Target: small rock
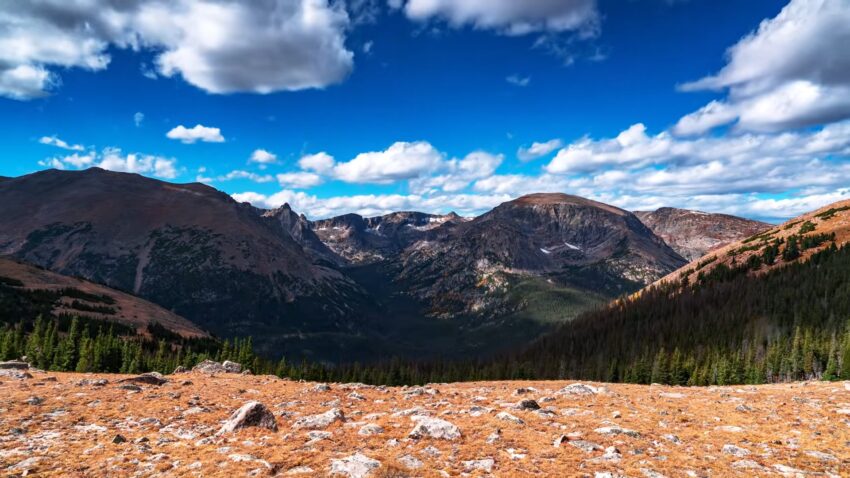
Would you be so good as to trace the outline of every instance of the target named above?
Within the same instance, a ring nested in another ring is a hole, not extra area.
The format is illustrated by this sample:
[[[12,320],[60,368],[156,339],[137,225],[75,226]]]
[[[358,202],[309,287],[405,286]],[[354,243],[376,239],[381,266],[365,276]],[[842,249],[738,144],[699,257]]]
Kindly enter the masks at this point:
[[[29,398],[24,402],[29,405],[36,406],[40,405],[44,403],[44,399],[40,397],[34,396]]]
[[[542,407],[533,399],[524,399],[519,402],[516,406],[517,409],[522,410],[538,410]]]
[[[118,434],[113,437],[112,442],[114,444],[121,444],[127,442],[127,439],[123,436],[119,434]]]
[[[242,370],[242,365],[238,363],[227,360],[222,363],[222,367],[223,367],[226,373],[240,373]]]
[[[736,457],[742,458],[748,456],[750,453],[750,451],[731,444],[727,444],[722,447],[722,452],[726,454],[732,455]]]
[[[623,428],[616,426],[610,426],[608,427],[603,427],[595,429],[594,431],[601,434],[608,435],[620,435],[620,434],[636,438],[640,437],[640,434],[638,432],[628,429]]]
[[[307,466],[299,466],[290,469],[283,474],[288,476],[295,475],[303,475],[307,474],[314,475],[314,470]]]
[[[486,441],[489,445],[495,443],[500,440],[501,436],[501,430],[497,429],[487,437]]]
[[[293,428],[298,429],[308,429],[312,430],[325,428],[338,421],[344,421],[345,417],[342,411],[336,408],[334,408],[324,413],[300,418],[293,424]]]
[[[603,450],[602,446],[593,442],[582,440],[572,440],[567,443],[585,452],[589,453],[594,451]]]
[[[369,424],[364,426],[358,431],[358,435],[365,436],[372,436],[384,433],[384,429],[380,426],[376,424]]]
[[[398,462],[408,469],[414,470],[423,467],[423,462],[415,457],[409,455],[405,455],[398,458]]]
[[[123,384],[117,388],[133,392],[141,392],[142,388],[137,385],[131,384]]]
[[[153,385],[160,386],[168,381],[160,374],[156,372],[149,372],[151,373],[146,373],[133,377],[126,378],[119,380],[119,383],[133,383]]]
[[[177,366],[173,372],[171,373],[174,374],[178,374],[187,373],[188,370],[185,367],[181,366]]]
[[[271,411],[261,403],[256,401],[252,401],[247,403],[234,412],[221,428],[218,433],[220,435],[226,433],[232,432],[238,429],[249,427],[257,427],[277,431],[277,423],[275,418]]]
[[[380,462],[362,454],[358,453],[342,459],[337,459],[331,460],[330,475],[344,475],[350,478],[365,478],[374,470],[381,466]]]
[[[459,428],[450,422],[440,419],[423,416],[414,416],[410,419],[416,423],[414,429],[407,435],[411,438],[416,439],[429,438],[449,440],[454,440],[461,437],[461,433]]]
[[[492,472],[492,470],[495,464],[495,460],[492,458],[485,458],[485,459],[465,461],[463,463],[465,471],[468,472],[478,471],[479,470],[488,473]]]
[[[517,417],[506,412],[500,412],[500,413],[496,415],[496,418],[500,420],[511,422],[517,424],[524,424],[524,421]]]

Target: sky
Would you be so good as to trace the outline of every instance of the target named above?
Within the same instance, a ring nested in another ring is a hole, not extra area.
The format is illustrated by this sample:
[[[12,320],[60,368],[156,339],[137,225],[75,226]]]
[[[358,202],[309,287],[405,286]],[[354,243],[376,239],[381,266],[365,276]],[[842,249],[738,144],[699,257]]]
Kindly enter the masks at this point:
[[[510,199],[533,192],[561,192],[588,197],[635,211],[671,206],[777,221],[850,197],[850,47],[850,2],[842,0],[439,0],[0,0],[0,176],[18,176],[49,168],[73,170],[97,166],[177,182],[202,182],[263,208],[286,204],[314,219],[352,212],[373,215],[399,210],[476,215]]]

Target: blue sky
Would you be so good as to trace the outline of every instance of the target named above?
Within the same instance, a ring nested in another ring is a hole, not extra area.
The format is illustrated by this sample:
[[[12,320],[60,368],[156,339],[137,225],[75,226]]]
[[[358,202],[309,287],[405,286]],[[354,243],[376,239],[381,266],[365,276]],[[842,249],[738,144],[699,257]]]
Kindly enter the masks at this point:
[[[400,209],[476,214],[518,195],[538,191],[560,191],[587,196],[632,209],[678,206],[778,220],[848,196],[850,165],[850,52],[833,47],[850,36],[850,5],[843,0],[741,1],[723,0],[530,0],[521,5],[508,0],[350,0],[347,4],[322,0],[215,0],[143,1],[133,8],[108,0],[70,2],[39,0],[22,9],[0,1],[0,10],[10,10],[15,25],[0,30],[0,142],[3,146],[0,175],[15,176],[50,167],[77,169],[97,165],[179,182],[202,181],[258,206],[273,207],[285,202],[314,218],[348,212],[375,214]],[[523,153],[537,142],[536,153]]]

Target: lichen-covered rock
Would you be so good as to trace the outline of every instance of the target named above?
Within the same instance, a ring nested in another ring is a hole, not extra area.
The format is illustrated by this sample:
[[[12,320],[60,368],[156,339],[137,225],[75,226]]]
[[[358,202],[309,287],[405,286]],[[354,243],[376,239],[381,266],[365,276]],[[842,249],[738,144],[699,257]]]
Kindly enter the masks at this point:
[[[156,372],[152,372],[148,373],[144,373],[134,377],[130,377],[123,379],[119,380],[119,383],[131,383],[153,385],[159,386],[164,384],[168,381],[162,375]]]
[[[305,429],[312,430],[325,428],[338,421],[344,421],[345,417],[342,411],[336,408],[333,408],[324,413],[300,418],[293,424],[293,428],[300,429]]]
[[[273,431],[277,431],[277,423],[275,418],[271,411],[261,403],[256,401],[252,401],[247,403],[234,412],[221,428],[218,433],[220,435],[226,433],[232,432],[238,429],[249,427],[255,427],[268,429]]]
[[[349,478],[366,478],[374,470],[381,466],[380,462],[362,454],[358,453],[342,459],[337,459],[331,460],[330,475],[343,475]]]
[[[414,416],[410,419],[417,424],[408,436],[415,439],[427,438],[431,438],[449,440],[455,440],[461,437],[461,431],[457,426],[445,420],[423,416]]]

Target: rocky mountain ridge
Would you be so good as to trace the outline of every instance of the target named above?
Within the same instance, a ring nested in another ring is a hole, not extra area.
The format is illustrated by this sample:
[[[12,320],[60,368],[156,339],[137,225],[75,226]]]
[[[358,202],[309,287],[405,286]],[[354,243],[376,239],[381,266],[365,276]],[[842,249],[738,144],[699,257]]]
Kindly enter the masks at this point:
[[[703,256],[710,251],[735,241],[743,239],[764,231],[770,229],[773,225],[724,214],[704,213],[706,212],[665,207],[654,211],[636,211],[635,215],[656,234],[687,260],[691,261]]]

